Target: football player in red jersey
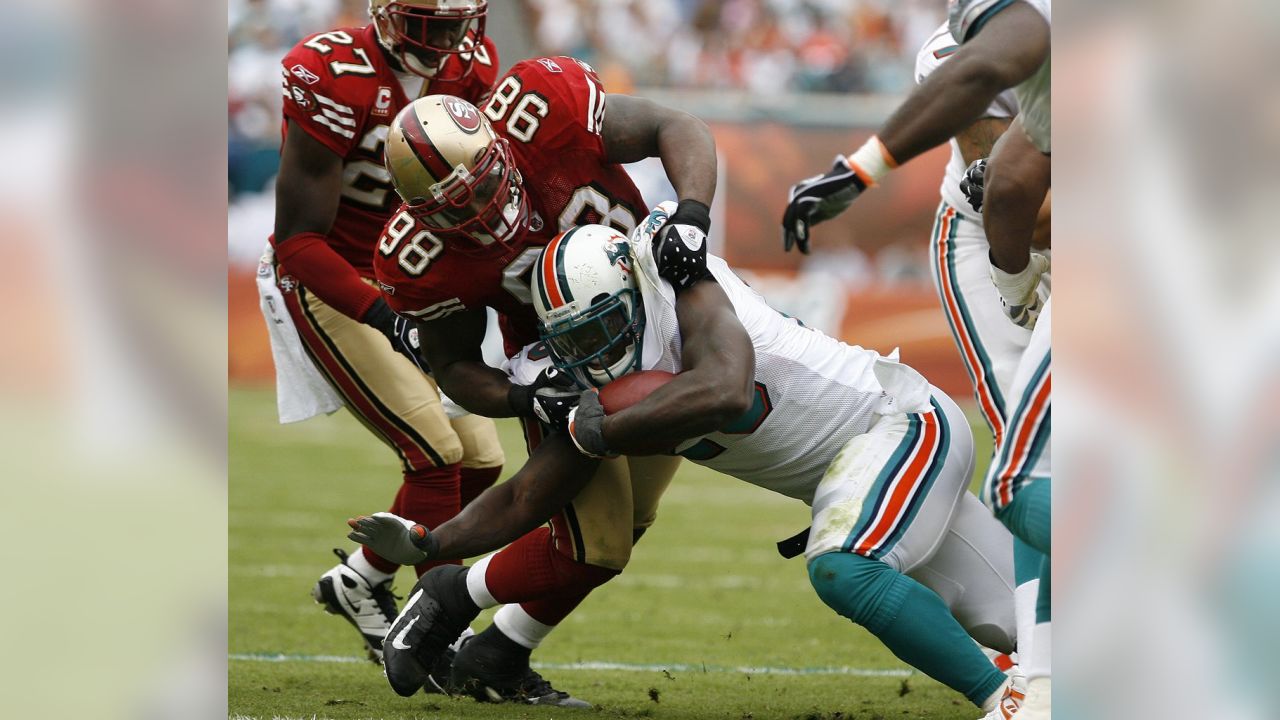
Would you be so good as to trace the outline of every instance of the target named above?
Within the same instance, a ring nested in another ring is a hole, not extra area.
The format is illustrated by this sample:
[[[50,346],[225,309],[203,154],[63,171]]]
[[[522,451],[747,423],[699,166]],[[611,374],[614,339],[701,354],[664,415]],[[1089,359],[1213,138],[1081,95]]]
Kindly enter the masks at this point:
[[[443,521],[497,478],[504,460],[492,420],[463,413],[447,416],[434,382],[395,348],[396,316],[380,297],[373,280],[372,258],[379,233],[399,202],[381,158],[389,124],[399,110],[426,93],[447,92],[478,101],[489,93],[496,75],[497,51],[484,33],[487,0],[370,0],[371,24],[311,34],[282,59],[284,105],[283,144],[276,196],[274,264],[265,261],[260,272],[274,272],[286,311],[268,322],[292,321],[284,336],[301,362],[311,361],[347,407],[375,436],[392,447],[401,461],[403,478],[392,505],[411,516]],[[337,549],[341,563],[324,573],[312,591],[316,600],[357,627],[373,660],[380,661],[382,640],[397,610],[389,586],[398,566],[363,548],[349,554]],[[278,391],[284,408],[290,379],[277,355]]]
[[[705,123],[638,97],[607,96],[591,67],[566,56],[518,62],[497,84],[483,111],[455,96],[433,96],[416,101],[396,118],[387,141],[387,167],[405,204],[386,226],[373,263],[383,296],[395,311],[418,320],[425,354],[442,389],[465,409],[491,417],[521,417],[538,458],[555,457],[554,471],[586,479],[583,489],[559,502],[563,509],[545,529],[534,519],[527,535],[469,568],[441,568],[422,577],[383,645],[388,678],[398,694],[413,694],[445,647],[482,608],[503,604],[492,626],[462,645],[453,663],[452,681],[480,699],[526,698],[546,690],[530,686],[529,652],[595,588],[624,570],[634,542],[655,519],[658,502],[680,460],[669,455],[596,461],[579,455],[560,432],[542,439],[544,426],[560,427],[580,391],[543,374],[533,386],[514,385],[505,373],[484,364],[479,351],[487,306],[500,312],[508,354],[540,352],[529,278],[539,253],[560,231],[586,223],[608,224],[628,234],[647,215],[645,202],[620,164],[660,156],[681,203],[662,233],[662,256],[672,275],[690,283],[705,272],[706,235],[716,179],[715,143]],[[482,520],[470,529],[480,536],[487,532]]]

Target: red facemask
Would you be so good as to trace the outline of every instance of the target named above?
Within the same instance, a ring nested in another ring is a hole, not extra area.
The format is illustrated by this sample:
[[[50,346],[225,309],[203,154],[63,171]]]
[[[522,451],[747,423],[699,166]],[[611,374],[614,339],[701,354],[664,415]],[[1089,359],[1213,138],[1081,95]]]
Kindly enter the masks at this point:
[[[392,1],[386,8],[386,22],[381,26],[386,40],[391,44],[405,69],[423,75],[416,65],[426,68],[438,68],[431,78],[440,81],[458,81],[470,74],[475,52],[485,52],[481,46],[484,38],[488,3],[481,2],[474,11],[441,12]],[[458,55],[459,62],[447,63],[447,56]]]

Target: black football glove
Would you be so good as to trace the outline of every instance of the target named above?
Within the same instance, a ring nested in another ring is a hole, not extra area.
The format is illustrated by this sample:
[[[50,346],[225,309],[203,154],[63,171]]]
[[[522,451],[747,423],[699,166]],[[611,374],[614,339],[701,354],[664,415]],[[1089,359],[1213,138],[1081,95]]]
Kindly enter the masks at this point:
[[[421,357],[417,329],[413,322],[393,311],[383,298],[378,297],[366,313],[362,322],[382,332],[395,350],[410,359],[423,373],[430,374],[429,364]]]
[[[348,534],[348,538],[367,547],[381,557],[400,565],[415,565],[438,555],[438,541],[425,526],[388,512],[379,512],[369,516],[360,516],[346,521],[351,530]]]
[[[419,332],[413,321],[397,314],[394,321],[393,335],[390,339],[392,346],[411,360],[425,374],[431,374],[430,366],[422,356],[420,350]]]
[[[788,202],[782,221],[784,252],[796,247],[804,254],[809,254],[810,227],[839,215],[868,187],[844,155],[836,156],[831,170],[825,174],[811,177],[801,181],[791,187]]]
[[[568,415],[568,432],[571,439],[581,453],[593,458],[616,457],[616,453],[611,452],[606,446],[603,436],[603,421],[605,413],[599,398],[599,392],[595,388],[582,392],[580,400]]]
[[[399,316],[394,312],[382,297],[378,297],[373,303],[363,317],[362,322],[380,331],[394,343],[396,332],[395,322]]]
[[[513,385],[507,398],[512,409],[518,416],[537,419],[555,430],[562,431],[566,429],[569,414],[578,401],[581,391],[570,376],[556,368],[549,368],[541,372],[531,385]]]
[[[687,199],[680,201],[676,210],[654,237],[654,249],[659,275],[670,282],[678,293],[708,275],[706,258],[707,252],[707,235],[710,223],[709,207],[699,201]]]
[[[987,163],[987,158],[980,158],[968,166],[959,183],[959,188],[974,211],[981,213],[983,204],[985,179]]]

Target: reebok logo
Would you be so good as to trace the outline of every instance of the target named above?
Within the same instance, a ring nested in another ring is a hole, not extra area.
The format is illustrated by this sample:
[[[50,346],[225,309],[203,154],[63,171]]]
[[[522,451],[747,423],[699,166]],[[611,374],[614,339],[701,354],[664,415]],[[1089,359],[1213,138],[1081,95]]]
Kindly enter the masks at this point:
[[[316,84],[320,79],[319,77],[300,64],[295,64],[290,70],[293,75],[308,84]]]

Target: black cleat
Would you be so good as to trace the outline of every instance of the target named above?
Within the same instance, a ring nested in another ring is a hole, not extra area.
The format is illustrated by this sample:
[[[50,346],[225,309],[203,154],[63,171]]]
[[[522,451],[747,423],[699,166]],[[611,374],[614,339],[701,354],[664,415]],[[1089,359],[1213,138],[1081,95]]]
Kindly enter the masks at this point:
[[[589,709],[592,705],[555,688],[529,665],[529,650],[513,642],[500,633],[495,625],[485,631],[469,639],[458,651],[454,659],[452,671],[452,685],[456,691],[469,695],[481,702],[512,702],[524,704]]]
[[[451,646],[446,649],[429,673],[423,687],[424,694],[437,694],[452,695],[456,690],[453,686],[451,680],[452,665],[457,651]]]
[[[388,680],[397,694],[408,697],[429,686],[440,687],[432,679],[452,644],[480,611],[468,594],[465,579],[468,568],[456,565],[445,565],[430,570],[419,579],[400,614],[396,617],[383,643],[383,659]]]

